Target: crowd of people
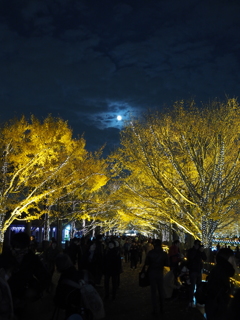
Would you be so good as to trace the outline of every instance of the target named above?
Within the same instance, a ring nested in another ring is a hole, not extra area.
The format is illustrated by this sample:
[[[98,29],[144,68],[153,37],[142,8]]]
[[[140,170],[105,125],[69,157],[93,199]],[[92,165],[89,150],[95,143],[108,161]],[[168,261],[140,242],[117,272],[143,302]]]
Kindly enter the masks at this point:
[[[57,270],[60,275],[54,295],[54,301],[56,309],[60,308],[65,310],[65,319],[72,319],[73,315],[78,319],[94,319],[92,312],[85,307],[83,297],[79,288],[80,283],[88,283],[95,289],[103,283],[104,289],[104,295],[103,300],[116,300],[123,270],[123,264],[127,265],[134,273],[146,268],[149,280],[152,308],[152,315],[158,315],[164,313],[164,306],[166,302],[181,298],[186,299],[186,308],[194,308],[198,302],[196,293],[202,284],[203,263],[208,258],[200,240],[196,239],[192,247],[185,251],[181,250],[181,244],[179,240],[174,240],[167,252],[163,250],[161,240],[143,237],[122,237],[112,236],[106,237],[99,235],[95,238],[73,238],[65,249],[59,248],[54,237],[42,251],[38,253],[38,245],[34,238],[23,232],[13,235],[10,247],[5,249],[0,256],[0,320],[24,320],[24,311],[28,304],[40,298],[44,291],[51,291],[53,273]],[[239,319],[238,304],[240,294],[237,290],[234,299],[230,299],[231,289],[229,278],[234,276],[237,269],[236,262],[236,253],[229,248],[221,248],[217,247],[216,262],[207,279],[207,292],[205,304],[206,319],[211,320],[227,320],[231,314],[231,319]]]

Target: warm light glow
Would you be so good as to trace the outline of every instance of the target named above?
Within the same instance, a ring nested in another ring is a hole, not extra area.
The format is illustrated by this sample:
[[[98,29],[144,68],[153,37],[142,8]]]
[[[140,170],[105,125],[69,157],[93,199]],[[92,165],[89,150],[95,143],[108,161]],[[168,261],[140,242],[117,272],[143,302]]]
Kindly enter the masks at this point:
[[[149,114],[140,119],[129,122],[121,133],[121,147],[116,157],[117,162],[120,158],[121,164],[118,168],[126,182],[119,193],[122,201],[124,196],[124,204],[125,220],[131,220],[135,214],[142,226],[147,220],[154,227],[159,228],[159,223],[179,230],[180,233],[188,233],[196,239],[200,239],[206,248],[212,247],[212,239],[223,230],[228,235],[239,237],[238,224],[238,217],[240,170],[239,136],[240,104],[235,100],[225,102],[199,108],[192,101],[190,105],[181,100],[174,105],[174,110],[167,113],[159,113]],[[162,227],[161,231],[162,239],[164,235]]]

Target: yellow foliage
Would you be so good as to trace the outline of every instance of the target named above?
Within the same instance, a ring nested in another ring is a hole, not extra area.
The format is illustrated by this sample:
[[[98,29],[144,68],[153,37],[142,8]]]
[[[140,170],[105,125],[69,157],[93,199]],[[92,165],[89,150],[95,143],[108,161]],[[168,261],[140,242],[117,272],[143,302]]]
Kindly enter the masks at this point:
[[[196,237],[212,237],[213,232],[226,221],[234,220],[234,218],[239,200],[240,184],[240,166],[239,161],[240,139],[240,107],[236,99],[229,99],[225,102],[213,101],[208,105],[198,108],[193,101],[186,106],[185,101],[175,102],[174,110],[164,113],[156,113],[147,115],[144,121],[132,120],[121,133],[121,147],[112,157],[117,176],[121,177],[123,184],[119,195],[124,194],[124,200],[128,207],[132,207],[137,201],[143,207],[142,212],[148,212],[148,219],[153,218],[155,225],[160,220],[168,221]],[[153,216],[153,209],[157,212],[156,217]]]
[[[32,116],[29,122],[24,116],[20,120],[14,119],[9,121],[0,131],[0,146],[2,157],[0,160],[1,169],[0,192],[0,210],[3,214],[4,220],[1,232],[3,233],[13,221],[17,218],[28,221],[34,219],[38,219],[40,215],[44,213],[43,206],[49,206],[54,205],[62,199],[70,195],[77,195],[80,199],[85,192],[85,197],[103,186],[108,180],[104,171],[105,167],[103,161],[98,158],[94,157],[86,151],[84,138],[73,139],[72,134],[72,130],[68,127],[68,123],[59,118],[47,117],[43,122]],[[90,219],[90,215],[84,212],[81,217],[85,219]],[[6,213],[8,209],[12,213],[7,216]]]
[[[127,223],[131,222],[132,218],[132,216],[127,214],[121,210],[118,210],[117,213],[120,217],[121,220],[125,222],[129,222]]]

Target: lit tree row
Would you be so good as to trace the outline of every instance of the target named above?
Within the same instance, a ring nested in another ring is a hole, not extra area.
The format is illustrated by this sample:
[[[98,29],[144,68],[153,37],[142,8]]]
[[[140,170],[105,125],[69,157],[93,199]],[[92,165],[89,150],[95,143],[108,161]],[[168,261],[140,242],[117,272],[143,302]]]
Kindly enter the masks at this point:
[[[156,226],[159,221],[168,222],[197,238],[201,239],[206,246],[210,246],[214,232],[231,225],[234,220],[238,219],[238,212],[240,185],[240,169],[239,158],[240,136],[240,108],[238,102],[234,99],[228,99],[225,103],[215,102],[198,109],[193,102],[189,106],[179,101],[171,112],[149,114],[144,119],[132,121],[122,130],[121,141],[122,147],[111,157],[116,176],[123,183],[119,194],[124,194],[125,204],[128,208],[135,207],[134,214],[147,219],[151,224]]]
[[[86,151],[84,138],[73,139],[71,130],[66,122],[49,116],[42,123],[34,117],[29,121],[24,118],[10,121],[0,131],[1,168],[0,193],[0,243],[3,243],[4,233],[14,220],[29,221],[39,219],[44,213],[51,222],[57,219],[65,220],[69,222],[91,220],[90,228],[100,227],[102,232],[116,229],[125,230],[131,225],[139,230],[151,233],[167,226],[201,239],[206,246],[210,246],[214,233],[230,229],[239,219],[240,166],[239,161],[240,133],[240,108],[236,99],[229,99],[225,102],[214,102],[198,109],[193,102],[187,105],[182,102],[175,103],[173,111],[162,113],[149,114],[143,120],[131,120],[121,132],[121,147],[105,160],[101,158],[101,151],[92,154]]]
[[[0,192],[0,244],[3,245],[4,233],[14,220],[20,220],[29,221],[38,219],[44,214],[49,212],[49,208],[57,203],[61,203],[67,197],[73,196],[81,199],[84,194],[91,194],[107,182],[106,169],[104,163],[99,154],[92,155],[86,151],[84,138],[73,139],[71,130],[66,122],[60,119],[56,119],[49,116],[42,123],[33,116],[29,122],[23,117],[19,120],[12,120],[0,129],[0,148],[1,152],[0,165],[1,169]],[[64,218],[65,212],[61,218]],[[81,214],[77,216],[80,218]]]

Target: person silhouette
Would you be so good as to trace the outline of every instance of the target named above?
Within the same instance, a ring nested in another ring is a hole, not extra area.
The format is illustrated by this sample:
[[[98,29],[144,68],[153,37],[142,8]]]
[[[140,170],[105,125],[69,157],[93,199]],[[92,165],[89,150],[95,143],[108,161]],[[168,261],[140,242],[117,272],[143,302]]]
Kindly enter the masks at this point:
[[[207,290],[207,299],[205,305],[205,309],[207,320],[223,320],[230,319],[228,307],[230,299],[230,289],[231,291],[230,282],[230,277],[234,276],[236,268],[234,253],[231,249],[227,248],[223,248],[219,250],[216,256],[216,264],[211,271],[208,277]]]

